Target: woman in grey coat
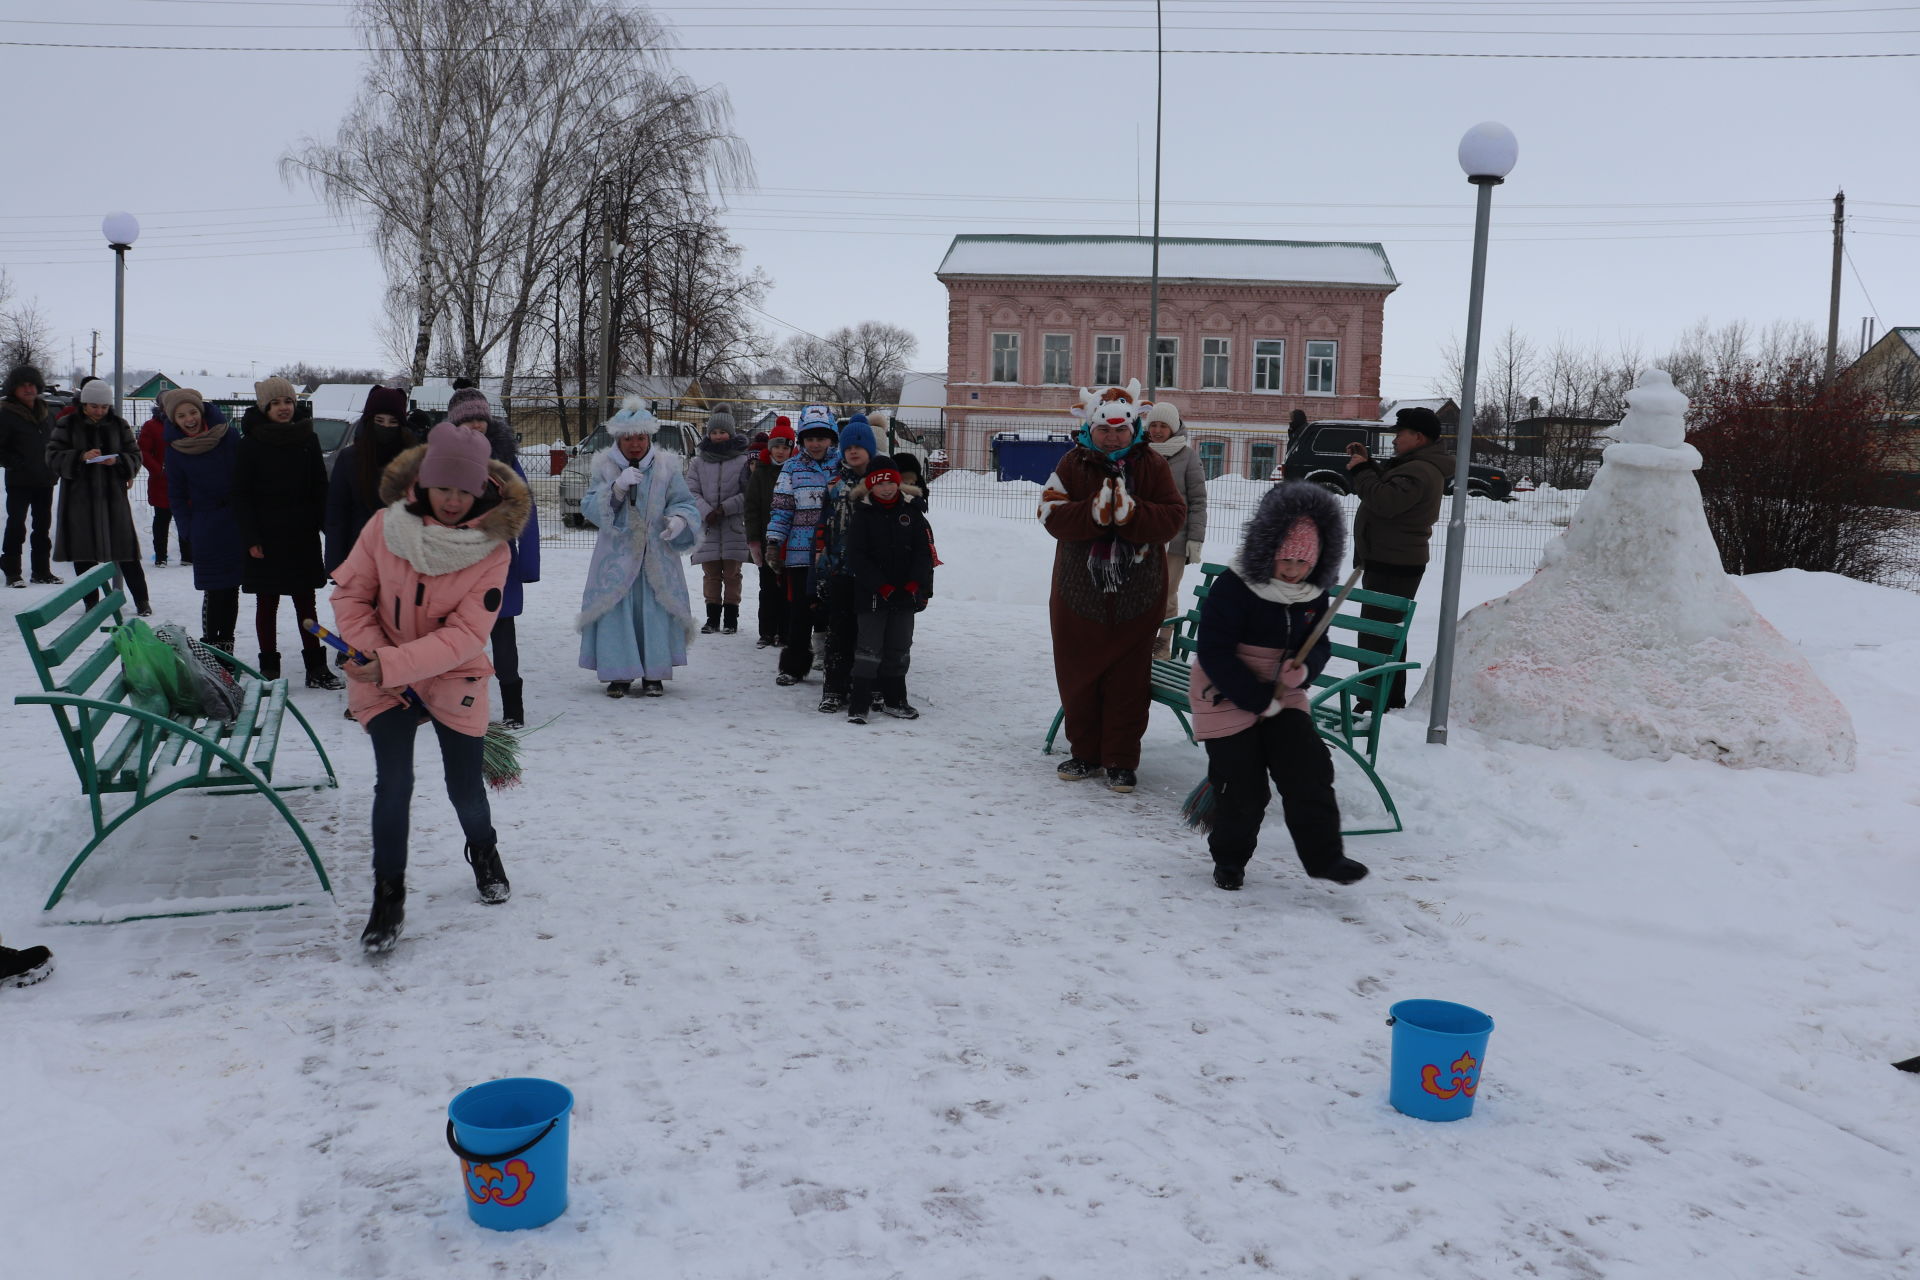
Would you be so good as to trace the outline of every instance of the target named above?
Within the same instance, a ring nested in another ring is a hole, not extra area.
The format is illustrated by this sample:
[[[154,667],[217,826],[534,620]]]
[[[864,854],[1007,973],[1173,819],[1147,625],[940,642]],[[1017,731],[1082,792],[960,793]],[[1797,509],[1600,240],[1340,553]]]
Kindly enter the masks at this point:
[[[127,492],[140,468],[140,454],[133,431],[112,409],[113,388],[103,380],[94,379],[80,390],[78,407],[53,425],[46,451],[46,463],[59,480],[53,559],[72,561],[78,574],[105,562],[117,563],[140,616],[151,615],[142,556]]]
[[[1175,488],[1187,501],[1186,527],[1167,546],[1167,599],[1162,618],[1172,618],[1184,612],[1180,600],[1180,587],[1185,565],[1202,560],[1206,529],[1207,495],[1203,462],[1189,440],[1176,405],[1165,400],[1151,405],[1145,420],[1149,447],[1166,461],[1172,473]],[[1172,634],[1171,627],[1160,630],[1155,649],[1155,657],[1169,657]]]
[[[731,414],[722,408],[708,416],[706,435],[686,469],[687,483],[699,507],[703,523],[702,541],[690,556],[690,562],[702,566],[706,618],[701,633],[737,633],[743,562],[749,558],[744,512],[749,460]]]

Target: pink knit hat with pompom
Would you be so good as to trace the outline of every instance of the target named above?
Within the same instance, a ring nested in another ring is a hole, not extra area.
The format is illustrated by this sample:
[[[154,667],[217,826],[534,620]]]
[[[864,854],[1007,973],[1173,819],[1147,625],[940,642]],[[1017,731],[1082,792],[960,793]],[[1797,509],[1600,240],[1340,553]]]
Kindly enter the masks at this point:
[[[1296,519],[1281,542],[1276,554],[1277,558],[1304,561],[1311,565],[1317,563],[1320,550],[1320,536],[1315,522],[1311,518],[1302,517]]]

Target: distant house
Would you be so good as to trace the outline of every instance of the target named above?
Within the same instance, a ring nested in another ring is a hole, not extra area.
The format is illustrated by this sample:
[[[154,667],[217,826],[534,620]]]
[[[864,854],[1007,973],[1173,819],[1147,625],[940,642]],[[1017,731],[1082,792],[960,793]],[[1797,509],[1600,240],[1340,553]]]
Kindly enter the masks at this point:
[[[985,467],[993,433],[1015,426],[1050,424],[1061,430],[1078,388],[1138,380],[1178,406],[1209,473],[1260,471],[1255,459],[1275,456],[1294,409],[1318,419],[1378,417],[1383,301],[1399,285],[1380,243],[1164,238],[1160,242],[1160,311],[1154,376],[1149,378],[1148,353],[1152,239],[1134,236],[959,235],[936,271],[949,296],[946,446],[955,466]]]
[[[1920,414],[1920,327],[1896,327],[1890,329],[1863,354],[1838,375],[1839,379],[1880,398],[1891,414]]]
[[[166,391],[179,388],[180,384],[162,373],[155,373],[138,387],[127,391],[126,398],[131,401],[156,401],[158,396]]]
[[[1381,421],[1392,424],[1400,410],[1418,407],[1430,409],[1436,414],[1445,432],[1451,434],[1457,431],[1460,411],[1457,403],[1450,397],[1401,399],[1386,402],[1380,414]]]

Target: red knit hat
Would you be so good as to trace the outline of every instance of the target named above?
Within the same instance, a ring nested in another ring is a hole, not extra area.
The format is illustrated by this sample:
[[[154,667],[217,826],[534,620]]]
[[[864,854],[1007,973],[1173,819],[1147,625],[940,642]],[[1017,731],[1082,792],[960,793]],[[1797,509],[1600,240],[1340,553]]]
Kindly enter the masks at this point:
[[[773,440],[779,439],[784,440],[792,447],[795,442],[795,433],[787,417],[783,415],[777,417],[775,427],[768,434],[768,443],[759,449],[758,458],[761,463],[771,464],[770,445]]]

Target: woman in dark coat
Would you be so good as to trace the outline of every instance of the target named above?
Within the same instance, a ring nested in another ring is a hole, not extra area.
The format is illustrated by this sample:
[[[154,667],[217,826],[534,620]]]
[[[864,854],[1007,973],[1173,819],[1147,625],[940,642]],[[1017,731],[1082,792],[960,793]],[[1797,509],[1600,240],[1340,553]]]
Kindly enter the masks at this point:
[[[501,719],[508,728],[524,726],[524,690],[518,662],[516,619],[524,609],[524,585],[540,580],[540,539],[536,504],[529,508],[526,523],[515,537],[508,539],[510,558],[507,581],[491,635],[492,660],[501,690]],[[505,420],[491,413],[490,403],[481,390],[470,387],[456,390],[450,398],[447,420],[486,433],[492,459],[510,468],[524,484],[526,477],[518,460],[515,437]]]
[[[239,447],[238,437],[223,416],[216,418],[217,406],[205,406],[198,390],[183,387],[162,393],[158,403],[166,419],[166,468],[170,503],[183,539],[194,545],[194,586],[203,593],[202,640],[208,646],[232,655],[245,550],[232,501]]]
[[[381,477],[387,465],[406,449],[422,442],[404,424],[408,412],[406,391],[378,386],[370,388],[351,442],[336,455],[330,477],[325,522],[324,563],[329,574],[345,561],[366,522],[383,506],[379,500]]]
[[[103,562],[117,562],[140,617],[152,614],[128,492],[141,467],[138,447],[130,426],[112,410],[113,390],[104,380],[94,379],[80,390],[78,411],[59,420],[53,428],[47,449],[47,464],[60,480],[53,557],[73,562],[77,573],[84,573]]]
[[[282,596],[291,600],[309,688],[339,689],[345,686],[327,665],[320,641],[300,625],[303,620],[316,618],[315,591],[326,582],[321,535],[325,519],[328,483],[323,457],[308,414],[302,415],[294,386],[285,378],[271,377],[255,384],[256,406],[245,411],[234,484],[234,508],[245,550],[242,590],[256,598],[255,621],[260,648],[259,669],[267,679],[279,679],[281,664],[277,641],[277,617]]]

